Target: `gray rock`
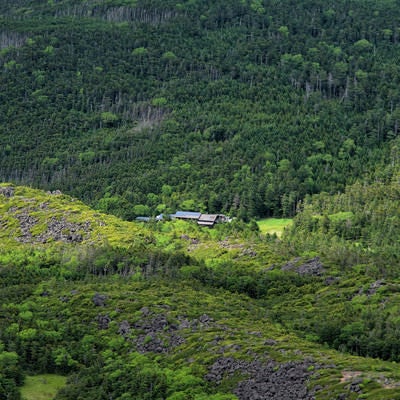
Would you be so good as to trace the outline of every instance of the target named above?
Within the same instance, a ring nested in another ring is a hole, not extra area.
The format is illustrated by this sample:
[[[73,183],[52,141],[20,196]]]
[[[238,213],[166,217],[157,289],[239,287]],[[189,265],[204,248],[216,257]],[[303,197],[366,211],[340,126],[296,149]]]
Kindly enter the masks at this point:
[[[119,325],[118,333],[124,337],[129,335],[131,330],[131,329],[130,325],[128,321],[124,320]]]
[[[14,215],[17,220],[18,218],[18,220],[20,224],[21,234],[17,239],[19,241],[23,243],[31,243],[33,240],[31,230],[38,222],[38,220],[30,215],[26,209],[22,212]]]
[[[141,312],[143,316],[148,316],[150,313],[150,309],[148,307],[144,307],[140,309]]]
[[[312,373],[309,369],[310,365],[317,369],[316,365],[305,362],[290,362],[281,364],[271,361],[263,364],[258,361],[254,361],[250,362],[242,360],[238,360],[231,358],[220,358],[211,366],[207,375],[205,376],[206,380],[221,383],[224,377],[238,374],[242,374],[244,378],[236,387],[233,392],[240,400],[254,400],[258,399],[267,400],[314,400],[314,395],[307,389],[307,383],[308,379]]]
[[[363,379],[361,378],[355,378],[357,379],[353,379],[353,380],[348,387],[348,388],[350,392],[361,393],[362,391],[360,385],[363,381]]]
[[[281,269],[285,271],[294,271],[301,275],[306,275],[321,276],[324,271],[325,271],[321,262],[320,261],[319,257],[316,257],[304,263],[299,265],[299,257],[284,265]]]
[[[0,187],[0,195],[2,195],[6,197],[7,198],[13,197],[14,195],[14,188],[10,186],[8,187]]]
[[[93,296],[92,300],[95,306],[103,307],[107,304],[106,303],[107,296],[102,294],[97,293]]]
[[[47,224],[47,229],[34,237],[31,232],[34,227],[38,224],[39,220],[31,215],[30,212],[42,209],[44,202],[37,208],[28,209],[26,208],[19,212],[16,212],[19,210],[13,210],[14,216],[19,222],[21,233],[17,240],[24,243],[45,243],[51,240],[62,241],[68,243],[78,243],[84,241],[83,233],[87,234],[90,230],[90,222],[88,221],[81,223],[75,223],[67,221],[64,217],[59,218],[51,217]]]
[[[167,316],[163,314],[158,314],[151,318],[145,318],[138,321],[134,324],[134,328],[142,332],[134,340],[138,351],[143,353],[147,352],[162,353],[166,353],[175,347],[185,342],[184,339],[175,332],[180,328],[177,324],[171,324],[168,320]],[[145,306],[141,311],[144,316],[150,316],[150,310]]]
[[[370,284],[370,286],[366,291],[366,295],[369,296],[370,296],[375,294],[379,288],[385,285],[385,281],[383,280],[378,280],[374,282]]]
[[[78,243],[83,241],[83,237],[81,232],[88,233],[91,224],[87,221],[84,223],[73,223],[68,221],[64,218],[58,218],[52,217],[48,222],[46,231],[37,236],[36,240],[40,242],[44,243],[50,240],[62,241],[69,243]]]
[[[330,276],[326,278],[324,282],[326,286],[329,286],[334,284],[338,282],[339,280],[339,278]]]
[[[191,327],[191,324],[189,320],[187,319],[183,319],[182,321],[181,319],[179,326],[179,330],[183,329],[187,329]]]
[[[199,319],[198,319],[201,324],[206,325],[208,325],[214,320],[206,314],[204,314],[200,316]]]
[[[99,314],[96,319],[98,323],[98,328],[101,330],[105,330],[109,328],[109,323],[111,322],[111,318],[107,315],[101,315]]]

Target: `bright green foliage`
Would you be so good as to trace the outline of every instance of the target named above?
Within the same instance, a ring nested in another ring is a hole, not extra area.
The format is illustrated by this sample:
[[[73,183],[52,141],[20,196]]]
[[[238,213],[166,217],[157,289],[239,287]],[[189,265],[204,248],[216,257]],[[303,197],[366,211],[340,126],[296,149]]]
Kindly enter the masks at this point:
[[[398,164],[394,163],[383,171],[379,171],[380,180],[371,183],[357,184],[347,187],[344,193],[331,196],[320,194],[304,202],[301,212],[294,219],[292,227],[286,232],[287,250],[306,255],[311,253],[323,255],[327,265],[331,266],[331,283],[336,289],[336,296],[345,302],[339,306],[330,289],[319,286],[313,288],[315,295],[303,310],[302,320],[286,320],[291,325],[305,331],[314,330],[316,340],[342,350],[357,354],[383,358],[396,361],[400,360],[399,338],[397,330],[397,311],[399,276],[399,262],[400,210],[399,206],[400,194]],[[289,312],[290,295],[284,300]]]
[[[19,364],[19,358],[16,352],[10,352],[4,350],[4,345],[0,341],[0,398],[15,400],[19,400],[20,398],[18,388],[23,382],[24,376]]]

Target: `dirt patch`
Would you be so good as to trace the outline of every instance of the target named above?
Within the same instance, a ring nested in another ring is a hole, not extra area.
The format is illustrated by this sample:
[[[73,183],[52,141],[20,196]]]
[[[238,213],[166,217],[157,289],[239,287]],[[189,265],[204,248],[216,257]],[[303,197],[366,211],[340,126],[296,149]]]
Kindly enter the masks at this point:
[[[340,380],[341,383],[349,382],[350,381],[357,377],[361,376],[362,372],[360,371],[344,371],[346,370],[342,371],[342,376]]]

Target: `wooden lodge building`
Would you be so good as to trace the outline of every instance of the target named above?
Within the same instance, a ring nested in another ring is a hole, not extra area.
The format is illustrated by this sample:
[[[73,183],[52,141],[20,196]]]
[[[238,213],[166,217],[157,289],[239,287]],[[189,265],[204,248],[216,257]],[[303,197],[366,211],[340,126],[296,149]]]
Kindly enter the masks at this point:
[[[229,222],[230,220],[228,217],[222,214],[203,214],[199,212],[185,211],[178,211],[174,214],[170,214],[168,217],[172,219],[178,219],[197,222],[198,225],[202,226],[213,227],[215,224],[220,223]],[[138,221],[147,222],[152,219],[149,217],[137,217],[136,220]],[[163,220],[165,217],[162,213],[155,218],[158,221]]]
[[[203,214],[199,212],[182,211],[178,211],[174,214],[171,214],[170,217],[172,219],[178,219],[196,221],[198,225],[203,226],[213,227],[215,224],[220,223],[229,222],[229,218],[222,214]]]

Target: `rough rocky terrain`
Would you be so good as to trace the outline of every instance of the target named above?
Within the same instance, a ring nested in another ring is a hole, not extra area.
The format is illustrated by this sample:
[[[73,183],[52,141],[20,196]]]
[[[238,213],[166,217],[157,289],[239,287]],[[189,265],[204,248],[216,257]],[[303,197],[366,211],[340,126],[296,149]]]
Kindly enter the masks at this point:
[[[6,197],[7,198],[13,197],[14,195],[14,188],[12,187],[8,187],[8,186],[6,187],[0,187],[0,195],[2,195]]]
[[[281,269],[284,271],[294,271],[301,275],[307,275],[320,276],[323,274],[324,270],[323,264],[321,262],[319,257],[315,257],[303,263],[302,263],[300,258],[297,258],[283,265]]]
[[[207,380],[220,384],[225,376],[242,375],[243,379],[238,384],[233,393],[241,400],[310,400],[315,399],[313,390],[310,391],[307,386],[309,378],[319,366],[309,362],[289,362],[280,364],[272,360],[268,362],[238,360],[231,357],[218,359],[210,368],[206,376]]]
[[[33,210],[24,209],[13,214],[15,218],[19,221],[21,233],[17,240],[23,243],[30,243],[34,242],[39,243],[45,243],[52,240],[56,241],[60,241],[68,243],[77,243],[82,242],[84,238],[90,231],[90,222],[78,223],[70,222],[64,217],[56,218],[58,217],[50,217],[46,222],[47,227],[44,231],[36,235],[32,235],[33,228],[41,222],[31,214]]]

